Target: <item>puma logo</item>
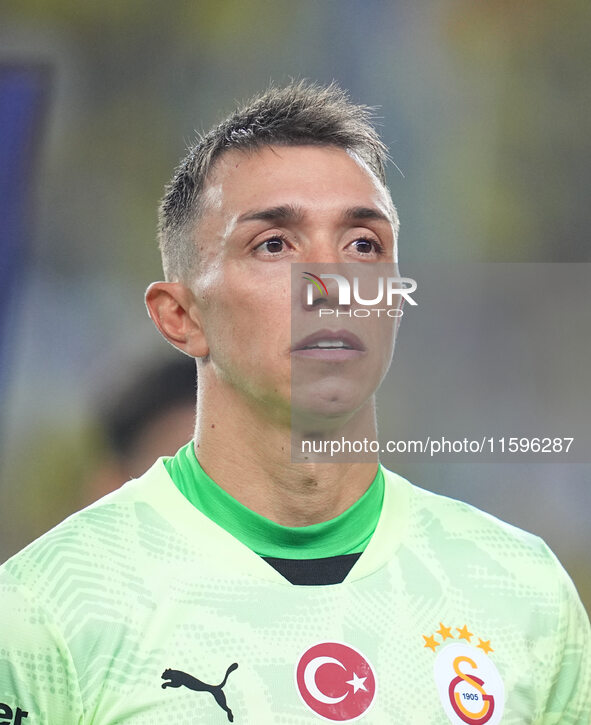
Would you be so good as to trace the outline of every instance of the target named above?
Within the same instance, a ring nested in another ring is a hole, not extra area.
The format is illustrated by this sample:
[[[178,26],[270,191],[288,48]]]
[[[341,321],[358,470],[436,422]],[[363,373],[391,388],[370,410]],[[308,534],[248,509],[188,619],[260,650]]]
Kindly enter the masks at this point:
[[[238,668],[238,663],[233,663],[228,668],[222,682],[218,685],[212,685],[205,683],[189,674],[182,671],[171,669],[166,669],[161,676],[166,681],[161,685],[164,690],[167,686],[176,688],[183,687],[196,691],[203,691],[211,693],[219,706],[226,712],[229,721],[234,722],[233,714],[227,704],[225,695],[222,689],[226,684],[229,674]]]

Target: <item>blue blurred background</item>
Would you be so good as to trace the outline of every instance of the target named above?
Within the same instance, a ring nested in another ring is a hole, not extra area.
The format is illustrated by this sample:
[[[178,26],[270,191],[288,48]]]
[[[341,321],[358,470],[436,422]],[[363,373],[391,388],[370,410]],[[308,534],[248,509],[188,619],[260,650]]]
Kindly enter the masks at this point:
[[[20,220],[18,224],[19,247],[2,242],[2,325],[0,383],[1,405],[0,561],[125,476],[138,474],[142,456],[121,466],[105,425],[105,408],[148,362],[165,361],[173,355],[151,326],[143,305],[143,289],[162,274],[155,239],[156,208],[162,189],[196,130],[206,129],[239,100],[264,88],[271,81],[280,84],[295,76],[342,84],[356,101],[378,107],[380,130],[401,173],[390,165],[390,187],[401,218],[401,266],[410,277],[424,260],[452,265],[456,262],[590,262],[591,113],[591,4],[586,0],[542,0],[432,3],[425,0],[226,0],[72,3],[67,0],[4,0],[0,12],[0,64],[38,68],[37,100],[30,106],[31,138],[23,145]],[[544,537],[562,559],[590,610],[591,465],[568,463],[392,463],[388,464],[423,487],[463,499]],[[583,339],[579,347],[581,380],[589,382],[590,339]],[[404,366],[404,387],[420,388],[425,362],[420,367]],[[395,401],[381,401],[383,437],[388,438],[388,416],[401,416]],[[550,385],[555,396],[567,382],[557,373]],[[145,449],[155,442],[174,445],[153,431]],[[450,413],[433,405],[434,422]],[[4,146],[9,127],[0,117]],[[591,291],[580,303],[590,312]],[[488,337],[485,324],[474,334]]]

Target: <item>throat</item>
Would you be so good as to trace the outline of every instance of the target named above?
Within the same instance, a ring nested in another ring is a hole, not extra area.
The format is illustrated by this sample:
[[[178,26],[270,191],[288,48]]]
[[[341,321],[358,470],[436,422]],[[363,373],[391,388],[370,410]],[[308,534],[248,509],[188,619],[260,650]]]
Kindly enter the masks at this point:
[[[366,481],[364,489],[360,495],[335,516],[312,524],[286,525],[250,508],[229,492],[206,472],[198,460],[192,442],[179,450],[174,458],[165,459],[165,465],[174,483],[191,504],[259,555],[265,557],[296,559],[324,558],[363,551],[377,524],[383,500],[384,481],[381,469]],[[236,484],[240,491],[257,484],[243,475]],[[318,481],[308,476],[306,482],[307,487],[318,486]]]

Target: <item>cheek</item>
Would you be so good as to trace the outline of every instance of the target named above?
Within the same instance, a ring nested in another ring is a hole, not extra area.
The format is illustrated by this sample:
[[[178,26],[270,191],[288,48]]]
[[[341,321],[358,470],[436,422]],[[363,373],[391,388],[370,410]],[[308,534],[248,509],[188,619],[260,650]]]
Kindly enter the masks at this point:
[[[240,287],[227,285],[221,293],[211,295],[206,301],[206,332],[212,354],[218,352],[226,356],[242,358],[241,366],[249,368],[249,360],[254,365],[264,364],[267,360],[272,361],[277,353],[289,346],[290,334],[290,309],[289,290],[277,289],[265,284],[260,284],[254,288],[252,285]]]

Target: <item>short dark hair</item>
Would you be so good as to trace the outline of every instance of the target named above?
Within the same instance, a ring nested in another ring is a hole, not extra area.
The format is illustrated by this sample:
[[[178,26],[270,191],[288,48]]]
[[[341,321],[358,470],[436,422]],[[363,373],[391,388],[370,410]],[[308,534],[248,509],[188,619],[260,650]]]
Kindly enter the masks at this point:
[[[353,153],[362,160],[381,183],[386,186],[385,165],[388,158],[387,149],[372,125],[372,111],[369,107],[352,103],[346,92],[333,82],[328,87],[305,81],[297,81],[281,88],[272,87],[240,106],[228,117],[204,135],[200,136],[176,169],[172,179],[166,188],[159,210],[158,238],[166,280],[183,280],[194,268],[196,252],[192,231],[200,212],[200,198],[209,172],[220,155],[229,150],[251,150],[270,145],[308,145],[335,146]]]

